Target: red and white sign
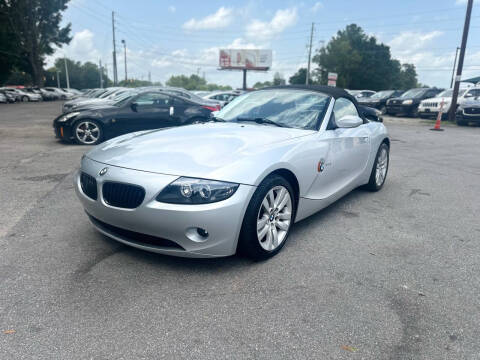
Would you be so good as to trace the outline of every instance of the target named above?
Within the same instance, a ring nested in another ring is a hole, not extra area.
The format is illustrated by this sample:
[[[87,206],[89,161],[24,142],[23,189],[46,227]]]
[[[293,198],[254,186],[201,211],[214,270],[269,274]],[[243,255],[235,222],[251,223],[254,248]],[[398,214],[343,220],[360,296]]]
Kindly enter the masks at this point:
[[[336,86],[336,82],[338,77],[338,74],[333,72],[329,72],[328,75],[328,86],[332,86],[334,87]]]
[[[268,70],[272,64],[272,50],[248,49],[221,49],[219,56],[219,66],[223,69],[240,69],[263,70]]]

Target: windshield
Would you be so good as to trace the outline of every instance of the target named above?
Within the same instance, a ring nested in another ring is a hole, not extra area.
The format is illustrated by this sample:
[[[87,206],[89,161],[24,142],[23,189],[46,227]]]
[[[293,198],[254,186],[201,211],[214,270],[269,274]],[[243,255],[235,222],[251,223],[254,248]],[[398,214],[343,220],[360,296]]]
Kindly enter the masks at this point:
[[[385,91],[381,91],[374,94],[369,98],[373,99],[381,99],[392,95],[394,91],[395,90],[387,90]]]
[[[267,119],[282,126],[304,129],[316,129],[318,120],[324,113],[328,105],[330,97],[326,94],[302,90],[280,89],[273,89],[271,90],[262,90],[256,91],[242,95],[236,98],[217,113],[215,116],[221,119],[234,122],[240,119]]]
[[[135,95],[137,93],[132,91],[133,92],[129,92],[123,93],[117,97],[112,100],[117,101],[112,105],[116,106],[121,107],[127,104],[131,97]]]
[[[407,91],[399,97],[404,98],[414,98],[424,93],[427,89],[423,88],[415,88],[417,89],[412,89]]]

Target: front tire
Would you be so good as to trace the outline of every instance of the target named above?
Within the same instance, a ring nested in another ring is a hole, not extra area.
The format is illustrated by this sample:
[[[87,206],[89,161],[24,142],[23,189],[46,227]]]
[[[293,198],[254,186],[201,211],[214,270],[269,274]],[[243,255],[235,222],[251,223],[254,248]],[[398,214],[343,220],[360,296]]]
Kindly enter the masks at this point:
[[[26,96],[24,96],[21,98],[22,102],[28,102],[29,100],[30,99]]]
[[[377,152],[368,184],[364,187],[368,190],[373,191],[379,191],[383,186],[385,182],[388,171],[389,163],[389,147],[386,143],[382,143],[379,148]]]
[[[73,135],[76,143],[83,145],[95,145],[101,142],[103,138],[103,131],[101,125],[97,121],[93,120],[86,119],[77,121],[73,127]]]
[[[293,189],[290,183],[284,177],[277,175],[271,175],[266,178],[258,187],[251,199],[245,214],[240,235],[238,248],[241,253],[255,260],[265,260],[275,255],[282,249],[286,242],[295,216],[296,203]]]

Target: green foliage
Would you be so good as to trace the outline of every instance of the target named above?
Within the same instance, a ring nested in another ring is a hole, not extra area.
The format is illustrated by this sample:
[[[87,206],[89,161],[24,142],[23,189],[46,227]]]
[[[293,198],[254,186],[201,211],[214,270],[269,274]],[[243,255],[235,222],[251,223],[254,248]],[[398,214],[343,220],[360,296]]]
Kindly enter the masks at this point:
[[[70,24],[60,28],[63,12],[67,7],[68,0],[0,0],[0,37],[2,48],[0,55],[0,63],[3,72],[8,75],[15,68],[30,74],[34,83],[38,85],[43,85],[43,69],[45,56],[53,54],[55,47],[59,47],[70,42]]]
[[[304,84],[306,83],[306,79],[307,69],[305,68],[300,68],[296,73],[289,78],[289,83],[292,84]]]
[[[386,44],[378,43],[375,37],[366,35],[361,27],[351,23],[344,30],[338,31],[336,36],[331,39],[326,46],[318,49],[312,61],[318,65],[314,71],[314,75],[319,83],[326,84],[328,72],[334,72],[338,74],[337,86],[350,89],[369,89],[373,90],[394,89],[406,89],[417,86],[417,75],[413,64],[401,64],[396,60],[391,58],[390,48]]]
[[[254,84],[254,88],[257,89],[263,88],[265,87],[269,87],[273,85],[274,84],[270,81],[266,81],[264,82],[257,82]]]
[[[88,62],[83,63],[66,58],[68,68],[70,87],[78,89],[91,88],[96,88],[100,87],[100,77],[99,68],[95,63]],[[66,83],[65,60],[62,58],[56,58],[54,67],[47,70],[44,75],[45,85],[48,86],[57,86],[57,70],[60,71],[60,87],[66,87]],[[111,86],[112,82],[104,71],[103,74],[103,87]]]
[[[171,76],[169,80],[167,80],[166,85],[173,87],[180,87],[189,90],[204,90],[208,91],[221,90],[230,90],[233,88],[230,86],[225,86],[214,84],[208,84],[205,79],[198,76],[198,75],[193,74],[189,76],[189,77],[185,75]]]

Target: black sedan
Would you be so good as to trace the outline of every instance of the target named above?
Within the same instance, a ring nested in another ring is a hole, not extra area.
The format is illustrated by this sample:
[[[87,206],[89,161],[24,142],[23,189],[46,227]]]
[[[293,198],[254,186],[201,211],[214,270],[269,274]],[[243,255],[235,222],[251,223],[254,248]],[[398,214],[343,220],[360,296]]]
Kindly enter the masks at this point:
[[[127,133],[145,130],[184,125],[208,120],[212,112],[218,109],[167,93],[155,91],[148,91],[127,98],[112,105],[105,105],[91,108],[87,110],[70,112],[59,116],[54,120],[53,125],[57,137],[66,141],[72,141],[84,145],[93,145],[114,137]]]
[[[480,126],[480,97],[476,97],[476,98],[466,101],[459,105],[456,112],[456,121],[457,125],[461,126],[465,126],[470,123],[474,123]]]
[[[404,93],[399,97],[389,99],[386,103],[386,108],[387,114],[397,115],[398,114],[405,114],[412,117],[418,117],[418,107],[421,101],[425,99],[434,97],[444,89],[430,88],[415,88],[409,90]]]
[[[358,103],[364,106],[375,108],[381,111],[382,115],[386,113],[386,101],[392,98],[402,96],[403,91],[399,90],[384,90],[376,93],[369,97],[357,99]]]

